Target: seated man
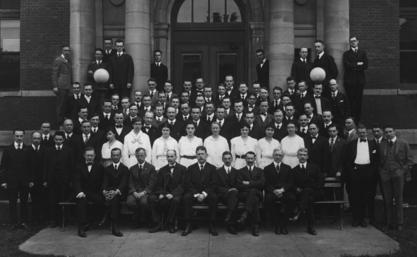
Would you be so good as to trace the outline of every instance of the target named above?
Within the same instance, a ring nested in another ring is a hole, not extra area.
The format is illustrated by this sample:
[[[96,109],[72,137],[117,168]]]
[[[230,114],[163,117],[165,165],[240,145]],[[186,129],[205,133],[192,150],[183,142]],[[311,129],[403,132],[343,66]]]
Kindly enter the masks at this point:
[[[154,207],[153,218],[157,222],[157,226],[148,232],[152,233],[160,231],[163,227],[161,215],[166,215],[166,223],[168,226],[169,233],[176,233],[175,221],[177,209],[181,201],[182,195],[184,191],[184,178],[186,171],[185,167],[176,162],[177,158],[177,154],[175,150],[167,150],[166,154],[168,163],[158,171],[156,184],[153,193],[150,198],[151,203]]]
[[[216,216],[216,203],[217,205],[216,197],[213,191],[214,177],[216,170],[215,166],[207,162],[206,163],[207,155],[207,149],[203,146],[198,146],[196,149],[197,163],[194,164],[188,167],[187,173],[185,178],[186,192],[184,196],[184,217],[186,222],[186,226],[181,236],[185,236],[192,232],[191,220],[192,210],[192,205],[195,203],[199,203],[206,202],[209,207],[209,214],[210,224],[209,233],[214,236],[216,236],[217,232],[214,224]]]
[[[217,170],[215,178],[215,193],[219,201],[226,205],[227,211],[225,222],[227,226],[227,231],[232,234],[237,234],[235,227],[233,225],[233,221],[232,219],[236,209],[238,201],[238,194],[239,192],[236,185],[237,181],[237,170],[231,166],[233,158],[231,152],[226,151],[222,154],[222,158],[224,165]]]
[[[265,205],[266,211],[273,220],[275,234],[288,234],[287,226],[289,214],[293,209],[293,205],[295,201],[295,196],[292,190],[293,188],[293,176],[291,171],[291,167],[283,163],[282,164],[283,151],[279,148],[273,150],[273,156],[274,162],[264,168],[265,182]],[[276,204],[276,201],[280,201],[280,205]]]
[[[101,193],[101,187],[103,179],[103,168],[100,163],[96,162],[95,159],[96,156],[94,148],[88,146],[84,151],[84,161],[79,164],[76,168],[74,178],[74,189],[77,206],[78,234],[81,237],[86,237],[86,231],[89,227],[87,219],[87,212],[88,202],[92,202],[100,207],[104,206],[104,199]]]
[[[252,219],[252,236],[259,236],[259,226],[260,220],[259,207],[259,203],[262,198],[262,192],[265,181],[264,175],[263,171],[255,166],[256,155],[253,151],[248,151],[245,156],[246,166],[238,170],[237,185],[239,192],[239,200],[245,203],[245,210],[239,220],[238,219],[238,224],[243,225],[247,218],[249,214]]]
[[[136,149],[135,154],[138,163],[130,168],[129,185],[129,194],[126,202],[128,207],[132,209],[136,210],[138,226],[140,223],[144,224],[149,208],[149,196],[152,192],[156,182],[156,172],[154,166],[149,163],[145,161],[146,155],[146,150],[140,147]]]
[[[119,230],[118,227],[118,222],[120,211],[120,201],[126,197],[127,190],[128,186],[129,175],[129,171],[127,167],[121,163],[121,149],[117,148],[113,148],[111,152],[111,156],[112,162],[109,166],[104,169],[103,184],[102,186],[103,190],[102,192],[105,198],[105,204],[108,209],[107,213],[110,214],[111,225],[112,229],[112,234],[118,237],[124,236]]]
[[[315,222],[313,205],[314,201],[319,199],[322,194],[323,183],[321,173],[318,167],[311,163],[307,163],[308,157],[308,151],[305,147],[298,150],[297,155],[299,161],[299,165],[293,168],[294,185],[296,192],[297,200],[299,211],[294,219],[298,219],[298,216],[302,213],[306,215],[307,223],[307,232],[312,235],[316,235],[317,234],[314,228],[314,222]]]

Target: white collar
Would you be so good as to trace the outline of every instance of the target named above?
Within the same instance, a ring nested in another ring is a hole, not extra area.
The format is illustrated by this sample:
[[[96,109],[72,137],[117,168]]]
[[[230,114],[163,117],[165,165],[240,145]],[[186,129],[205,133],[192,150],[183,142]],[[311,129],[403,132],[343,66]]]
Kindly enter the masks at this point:
[[[319,59],[321,59],[324,54],[324,51],[323,51],[319,54],[318,55]]]

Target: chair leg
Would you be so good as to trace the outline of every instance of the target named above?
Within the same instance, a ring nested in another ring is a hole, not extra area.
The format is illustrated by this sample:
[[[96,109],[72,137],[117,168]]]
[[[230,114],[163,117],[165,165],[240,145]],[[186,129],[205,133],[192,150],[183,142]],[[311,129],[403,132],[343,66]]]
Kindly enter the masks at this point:
[[[340,204],[339,209],[339,213],[340,211],[339,216],[340,221],[339,228],[341,230],[343,230],[344,216],[344,204]]]

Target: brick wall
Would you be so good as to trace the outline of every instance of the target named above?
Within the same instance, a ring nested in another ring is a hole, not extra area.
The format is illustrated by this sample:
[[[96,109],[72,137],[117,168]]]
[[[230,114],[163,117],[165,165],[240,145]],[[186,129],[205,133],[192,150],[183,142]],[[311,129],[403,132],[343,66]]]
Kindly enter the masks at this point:
[[[51,65],[54,59],[60,51],[61,46],[69,43],[69,0],[21,0],[21,9],[20,13],[21,27],[21,51],[20,55],[21,59],[21,75],[20,79],[21,89],[31,90],[42,89],[51,89]]]
[[[367,78],[368,82],[366,88],[370,89],[391,88],[399,88],[399,0],[350,0],[350,30],[352,35],[357,35],[360,40],[360,46],[367,50],[370,63],[369,69],[367,73]]]

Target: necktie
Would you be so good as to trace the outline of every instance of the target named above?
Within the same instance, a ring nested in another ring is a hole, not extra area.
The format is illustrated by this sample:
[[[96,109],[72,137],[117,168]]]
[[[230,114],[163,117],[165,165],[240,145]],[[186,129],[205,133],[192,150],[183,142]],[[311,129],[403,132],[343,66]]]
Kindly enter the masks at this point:
[[[117,172],[118,168],[118,165],[116,164],[114,164],[114,168]]]
[[[332,138],[330,140],[330,150],[333,150],[334,144],[335,143],[334,140],[336,139]]]
[[[48,140],[46,139],[46,135],[44,135],[43,138],[44,141]]]
[[[139,164],[139,171],[141,172],[143,169],[143,165],[141,164]]]
[[[389,145],[392,146],[393,146],[394,142],[391,140],[389,140]]]
[[[21,150],[22,150],[22,143],[19,143],[18,145],[18,149]]]
[[[332,98],[335,98],[336,97],[336,93],[334,92],[332,92]]]
[[[276,172],[279,173],[280,169],[280,165],[278,163],[275,168],[276,168]]]
[[[204,167],[204,165],[200,165],[200,171],[203,171]]]
[[[226,174],[228,175],[230,172],[230,168],[228,166],[226,169]]]

